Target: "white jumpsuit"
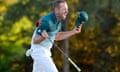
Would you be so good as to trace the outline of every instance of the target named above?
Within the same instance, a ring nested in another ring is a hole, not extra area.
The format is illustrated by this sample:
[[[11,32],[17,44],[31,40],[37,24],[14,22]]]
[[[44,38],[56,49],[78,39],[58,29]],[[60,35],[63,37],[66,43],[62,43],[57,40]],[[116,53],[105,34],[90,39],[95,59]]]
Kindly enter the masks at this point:
[[[50,48],[52,46],[52,42],[51,42],[47,39],[40,44],[33,44],[33,39],[35,35],[36,31],[35,29],[32,39],[31,46],[31,47],[28,51],[27,49],[26,55],[29,56],[30,54],[34,62],[33,65],[33,71],[31,72],[58,72],[58,71],[51,57],[51,53]],[[48,49],[47,47],[48,45]]]

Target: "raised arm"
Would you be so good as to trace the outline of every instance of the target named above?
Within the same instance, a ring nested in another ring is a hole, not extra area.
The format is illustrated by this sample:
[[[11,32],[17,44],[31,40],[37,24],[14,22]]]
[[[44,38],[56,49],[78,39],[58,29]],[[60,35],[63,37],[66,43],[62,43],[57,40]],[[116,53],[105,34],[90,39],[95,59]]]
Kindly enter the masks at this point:
[[[56,41],[62,40],[67,38],[73,35],[77,34],[81,32],[82,27],[83,23],[82,25],[81,23],[79,27],[75,27],[73,30],[64,32],[59,32],[56,37],[55,40]]]

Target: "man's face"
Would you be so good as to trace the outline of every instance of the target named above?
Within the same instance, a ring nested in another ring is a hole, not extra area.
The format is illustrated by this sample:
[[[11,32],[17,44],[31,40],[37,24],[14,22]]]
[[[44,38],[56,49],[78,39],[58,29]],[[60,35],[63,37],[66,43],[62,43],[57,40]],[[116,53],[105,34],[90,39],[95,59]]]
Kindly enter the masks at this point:
[[[65,20],[67,16],[68,12],[68,7],[67,3],[60,3],[60,6],[58,10],[58,14],[60,18],[60,19]]]

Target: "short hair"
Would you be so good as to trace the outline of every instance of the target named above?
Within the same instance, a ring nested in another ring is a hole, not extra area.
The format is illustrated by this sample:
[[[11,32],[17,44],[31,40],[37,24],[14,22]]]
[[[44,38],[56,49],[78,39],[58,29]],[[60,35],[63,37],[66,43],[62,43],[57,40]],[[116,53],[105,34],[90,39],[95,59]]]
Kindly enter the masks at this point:
[[[60,7],[60,3],[65,3],[67,1],[63,0],[57,0],[53,2],[53,8],[52,6],[53,11],[55,8],[59,8]]]

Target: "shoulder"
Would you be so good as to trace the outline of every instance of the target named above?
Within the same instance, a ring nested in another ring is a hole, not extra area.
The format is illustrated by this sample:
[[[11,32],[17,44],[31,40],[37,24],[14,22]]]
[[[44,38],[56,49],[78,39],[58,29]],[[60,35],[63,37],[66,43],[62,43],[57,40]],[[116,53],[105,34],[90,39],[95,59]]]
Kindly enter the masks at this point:
[[[49,23],[52,23],[50,22],[55,23],[57,22],[57,20],[55,16],[54,12],[51,12],[47,14],[41,18],[41,20],[46,21]]]
[[[41,20],[48,21],[52,19],[53,13],[54,12],[51,12],[47,14],[41,18]]]
[[[52,21],[53,23],[53,17],[52,19],[53,15],[53,12],[51,12],[49,13],[44,16],[40,18],[41,22],[46,24],[49,25]]]

